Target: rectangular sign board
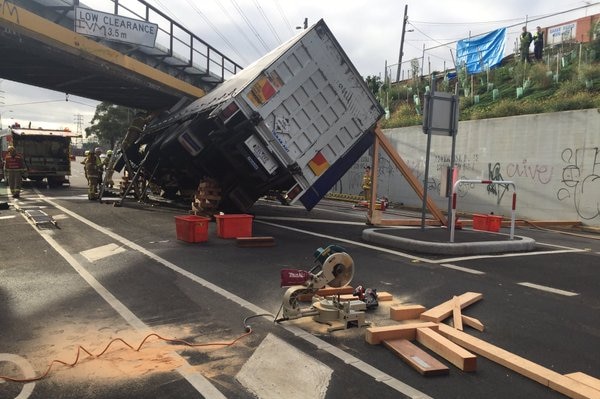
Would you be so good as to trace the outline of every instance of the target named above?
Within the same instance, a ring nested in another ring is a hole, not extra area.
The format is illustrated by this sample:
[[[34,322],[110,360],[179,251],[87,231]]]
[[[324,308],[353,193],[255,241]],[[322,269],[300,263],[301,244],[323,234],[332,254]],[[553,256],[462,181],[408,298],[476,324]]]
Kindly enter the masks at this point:
[[[423,132],[427,134],[451,136],[457,133],[459,115],[458,96],[443,92],[434,92],[425,96],[425,101],[423,123]]]
[[[106,13],[81,7],[75,7],[75,32],[82,34],[100,38],[149,47],[154,47],[157,35],[158,28],[157,24]]]

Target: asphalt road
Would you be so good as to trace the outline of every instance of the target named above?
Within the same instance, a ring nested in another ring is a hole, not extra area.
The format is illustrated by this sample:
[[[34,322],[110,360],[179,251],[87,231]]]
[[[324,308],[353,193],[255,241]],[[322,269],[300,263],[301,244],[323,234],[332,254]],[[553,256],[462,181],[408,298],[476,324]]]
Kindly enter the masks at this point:
[[[151,336],[139,351],[128,349],[122,341],[115,341],[103,355],[94,358],[83,352],[74,368],[55,363],[47,378],[32,383],[0,382],[0,398],[235,398],[270,397],[489,398],[560,398],[565,396],[479,356],[477,372],[465,373],[441,359],[451,368],[448,376],[422,377],[383,347],[366,344],[364,329],[356,328],[331,333],[308,317],[274,324],[284,291],[279,285],[279,271],[284,268],[311,269],[315,249],[335,243],[344,246],[355,262],[353,284],[393,293],[395,303],[413,303],[432,307],[466,291],[482,292],[485,298],[463,312],[484,322],[485,332],[465,331],[559,373],[584,372],[600,379],[600,308],[599,237],[585,237],[532,229],[517,229],[517,234],[533,238],[539,243],[535,253],[471,257],[431,257],[384,248],[363,241],[364,213],[344,203],[325,201],[311,212],[264,201],[254,205],[253,235],[274,237],[277,246],[265,248],[239,248],[234,240],[217,238],[215,223],[209,224],[209,241],[190,244],[176,239],[174,217],[186,213],[185,209],[125,201],[123,208],[87,200],[79,164],[75,162],[71,186],[58,189],[26,186],[21,199],[10,210],[0,211],[0,375],[40,375],[54,358],[73,363],[80,345],[96,356],[115,338],[123,339],[135,349],[151,333],[209,346],[190,347]],[[59,228],[52,225],[35,226],[23,214],[28,209],[44,211],[56,220]],[[366,316],[375,325],[388,324],[389,304],[383,303]],[[244,318],[270,313],[247,320],[252,332],[245,336]],[[12,200],[0,184],[0,201]]]

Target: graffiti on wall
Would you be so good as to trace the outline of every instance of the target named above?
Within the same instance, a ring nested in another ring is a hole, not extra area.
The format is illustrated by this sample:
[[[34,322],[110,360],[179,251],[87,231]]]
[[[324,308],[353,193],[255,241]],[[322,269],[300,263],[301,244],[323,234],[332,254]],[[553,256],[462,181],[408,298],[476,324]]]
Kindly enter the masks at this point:
[[[476,165],[479,160],[479,154],[475,153],[476,154],[456,154],[454,158],[454,166],[462,170],[466,170],[469,169],[474,170]],[[447,154],[435,154],[433,159],[436,164],[436,170],[440,171],[441,170],[446,167],[449,167],[451,162],[451,156]]]
[[[509,190],[510,186],[507,184],[500,183],[498,184],[487,184],[487,193],[496,197],[497,205],[499,205],[505,193]],[[493,180],[500,181],[504,179],[501,173],[501,164],[497,161],[492,167],[492,163],[488,163],[488,179]]]
[[[529,164],[526,158],[519,163],[509,163],[506,167],[506,174],[509,179],[518,178],[525,178],[531,180],[531,182],[545,185],[549,183],[552,179],[554,169],[552,166],[541,164]]]
[[[561,182],[563,186],[557,192],[557,199],[560,201],[568,201],[572,203],[578,215],[583,219],[588,220],[596,218],[600,216],[600,159],[599,155],[600,151],[598,147],[589,147],[585,148],[567,148],[563,150],[561,156],[564,166],[562,172]]]

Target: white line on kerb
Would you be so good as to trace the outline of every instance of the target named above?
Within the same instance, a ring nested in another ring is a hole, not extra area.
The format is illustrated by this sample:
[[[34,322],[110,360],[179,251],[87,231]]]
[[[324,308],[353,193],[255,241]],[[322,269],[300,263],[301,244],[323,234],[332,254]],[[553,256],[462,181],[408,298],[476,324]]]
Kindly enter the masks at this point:
[[[149,257],[155,261],[226,298],[256,314],[265,314],[270,312],[180,267],[137,244],[109,230],[50,200],[37,191],[37,193],[44,201],[81,222],[118,241],[124,245]],[[389,386],[399,392],[411,398],[418,399],[432,399],[431,397],[407,384],[348,354],[348,356],[355,359],[348,363],[364,373]],[[193,386],[208,399],[225,397],[200,373],[194,372],[198,384],[203,384],[204,392],[200,391],[200,387],[191,382]],[[339,356],[335,349],[325,341],[311,334],[304,336],[297,336],[311,343],[334,356]],[[186,374],[192,370],[187,365],[177,370],[190,382],[190,376]],[[212,389],[216,391],[214,395],[206,391]],[[136,317],[129,309],[125,308],[132,316]],[[383,379],[375,378],[383,375]],[[261,222],[265,224],[272,224],[265,222]],[[140,323],[144,323],[138,319]]]
[[[550,287],[526,282],[521,282],[517,284],[519,285],[540,290],[565,296],[576,296],[580,294]]]
[[[446,264],[440,264],[440,266],[448,268],[455,270],[473,274],[478,275],[483,275],[486,273],[481,271],[451,264],[444,263]]]

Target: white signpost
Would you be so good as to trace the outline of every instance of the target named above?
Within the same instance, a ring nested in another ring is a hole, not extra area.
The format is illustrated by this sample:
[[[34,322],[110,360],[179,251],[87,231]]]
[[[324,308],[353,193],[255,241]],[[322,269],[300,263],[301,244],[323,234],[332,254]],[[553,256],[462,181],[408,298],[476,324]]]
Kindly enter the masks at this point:
[[[75,7],[75,16],[74,20],[76,33],[117,41],[149,47],[154,47],[157,35],[158,25],[141,20],[138,20],[80,7]]]

